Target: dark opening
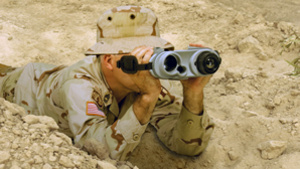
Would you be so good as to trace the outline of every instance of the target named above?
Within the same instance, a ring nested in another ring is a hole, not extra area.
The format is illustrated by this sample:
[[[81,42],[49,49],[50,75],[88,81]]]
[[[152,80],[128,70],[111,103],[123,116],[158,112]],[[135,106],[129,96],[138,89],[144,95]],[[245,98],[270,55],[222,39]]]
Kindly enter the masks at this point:
[[[130,17],[132,20],[135,19],[136,16],[133,14],[131,14]]]
[[[172,55],[168,55],[170,56],[167,56],[164,62],[165,68],[167,71],[171,71],[175,69],[177,65],[177,61],[175,57]]]

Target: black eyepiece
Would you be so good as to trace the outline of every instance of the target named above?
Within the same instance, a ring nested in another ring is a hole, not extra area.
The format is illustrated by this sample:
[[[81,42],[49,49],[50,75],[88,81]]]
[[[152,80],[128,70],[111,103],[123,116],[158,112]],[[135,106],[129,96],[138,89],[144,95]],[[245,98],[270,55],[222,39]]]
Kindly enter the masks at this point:
[[[125,55],[124,57],[123,55],[119,61],[117,61],[117,67],[122,69],[122,71],[129,74],[134,74],[138,72],[136,71],[143,70],[148,70],[152,69],[152,63],[150,62],[146,64],[139,64],[137,58],[135,56],[129,55]]]
[[[137,71],[138,62],[135,56],[124,56],[118,61],[117,62],[117,67],[122,69],[123,71],[123,72],[131,74],[135,74],[138,70]]]
[[[221,61],[221,60],[216,54],[209,52],[204,52],[206,53],[201,53],[198,57],[195,63],[196,66],[198,70],[201,74],[206,75],[215,73],[218,69],[220,65]]]

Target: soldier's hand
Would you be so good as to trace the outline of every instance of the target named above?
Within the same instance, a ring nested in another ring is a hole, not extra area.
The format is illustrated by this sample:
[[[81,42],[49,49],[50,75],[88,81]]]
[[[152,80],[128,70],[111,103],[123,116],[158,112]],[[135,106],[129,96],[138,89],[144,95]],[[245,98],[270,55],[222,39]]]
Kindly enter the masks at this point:
[[[130,74],[130,76],[133,82],[135,83],[139,90],[139,93],[144,94],[159,94],[161,89],[161,85],[159,79],[156,78],[152,76],[148,70],[146,71],[138,71],[138,72],[134,74]],[[142,46],[134,49],[130,54],[136,56],[137,59],[139,64],[148,64],[151,57],[153,54],[153,47],[151,47]]]
[[[187,91],[185,92],[191,91],[189,92],[194,92],[198,93],[203,91],[204,88],[209,81],[212,76],[213,75],[208,75],[210,76],[203,76],[194,78],[190,78],[185,80],[181,80],[181,82],[183,86],[183,88]]]

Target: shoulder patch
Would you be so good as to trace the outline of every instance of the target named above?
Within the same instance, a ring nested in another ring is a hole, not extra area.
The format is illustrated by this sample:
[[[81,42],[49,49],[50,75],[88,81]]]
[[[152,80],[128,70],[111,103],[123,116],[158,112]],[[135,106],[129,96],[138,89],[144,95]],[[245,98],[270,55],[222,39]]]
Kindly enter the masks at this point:
[[[102,117],[106,117],[106,116],[103,111],[99,109],[96,103],[92,102],[88,102],[90,101],[86,102],[86,115],[98,116]]]

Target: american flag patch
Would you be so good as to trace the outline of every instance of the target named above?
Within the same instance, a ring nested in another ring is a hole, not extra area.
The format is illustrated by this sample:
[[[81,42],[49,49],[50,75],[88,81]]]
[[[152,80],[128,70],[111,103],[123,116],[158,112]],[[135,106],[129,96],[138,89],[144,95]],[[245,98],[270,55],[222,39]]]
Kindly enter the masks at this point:
[[[98,107],[94,102],[87,102],[86,105],[86,115],[93,115],[102,117],[106,117],[106,116]]]

